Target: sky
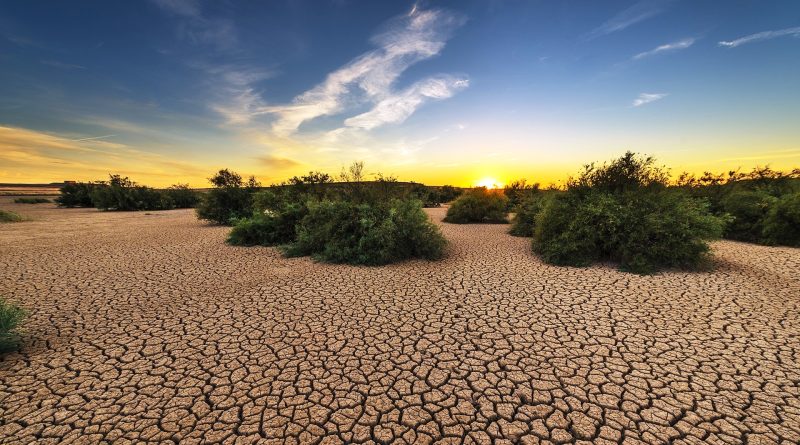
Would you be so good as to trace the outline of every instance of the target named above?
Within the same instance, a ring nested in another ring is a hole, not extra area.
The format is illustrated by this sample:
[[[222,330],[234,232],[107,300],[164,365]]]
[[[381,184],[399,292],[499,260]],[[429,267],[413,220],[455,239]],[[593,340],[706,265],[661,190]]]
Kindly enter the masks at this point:
[[[58,2],[9,0],[0,3],[0,183],[35,183],[102,179],[117,172],[152,187],[183,183],[203,188],[214,171],[226,167],[269,184],[315,169],[335,174],[354,161],[364,161],[367,172],[438,185],[471,186],[490,178],[501,185],[519,177],[544,184],[563,180],[589,162],[611,160],[628,150],[653,156],[675,173],[730,170],[765,165],[784,170],[800,166],[800,2],[795,0],[485,1],[236,1],[170,0]]]

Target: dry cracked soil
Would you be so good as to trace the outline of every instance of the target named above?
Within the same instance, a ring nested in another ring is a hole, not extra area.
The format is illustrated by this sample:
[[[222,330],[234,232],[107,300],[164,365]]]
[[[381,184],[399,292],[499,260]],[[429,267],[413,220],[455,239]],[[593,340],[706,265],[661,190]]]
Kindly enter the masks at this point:
[[[766,247],[730,242],[715,242],[716,269],[701,273],[670,272],[640,277],[603,265],[583,269],[547,266],[530,253],[529,240],[510,237],[502,225],[441,225],[450,245],[446,259],[434,263],[416,261],[376,268],[321,264],[306,258],[283,259],[274,248],[236,248],[224,244],[227,229],[198,222],[190,210],[144,213],[103,213],[94,210],[15,205],[1,197],[3,207],[26,214],[31,221],[0,226],[0,293],[30,309],[22,351],[0,357],[0,443],[395,443],[800,444],[800,249]],[[445,210],[435,209],[428,212],[438,223]]]

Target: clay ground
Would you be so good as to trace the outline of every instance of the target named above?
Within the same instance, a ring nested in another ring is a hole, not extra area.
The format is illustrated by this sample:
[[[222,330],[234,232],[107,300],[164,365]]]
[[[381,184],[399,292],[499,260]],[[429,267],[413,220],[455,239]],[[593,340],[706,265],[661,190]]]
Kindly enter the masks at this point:
[[[0,441],[4,443],[200,442],[251,443],[553,443],[800,443],[800,249],[766,247],[730,242],[714,243],[718,266],[712,273],[669,273],[641,277],[603,266],[581,269],[546,266],[529,252],[529,240],[507,236],[505,225],[442,225],[451,245],[446,259],[436,263],[416,261],[376,269],[320,264],[307,259],[284,259],[272,248],[236,248],[223,244],[227,229],[200,223],[189,210],[146,213],[102,213],[90,210],[7,204],[11,198],[0,198],[0,206],[29,215],[31,222],[0,225],[0,292],[31,310],[23,352],[0,357]],[[439,222],[445,211],[436,208],[429,214]]]

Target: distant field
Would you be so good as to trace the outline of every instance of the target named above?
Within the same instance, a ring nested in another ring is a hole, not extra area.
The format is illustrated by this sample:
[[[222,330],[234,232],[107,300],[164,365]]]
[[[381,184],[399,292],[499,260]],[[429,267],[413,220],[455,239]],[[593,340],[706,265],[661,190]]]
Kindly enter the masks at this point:
[[[35,195],[42,196],[47,196],[58,195],[60,187],[64,184],[0,184],[0,196],[18,196],[22,195],[27,196]]]

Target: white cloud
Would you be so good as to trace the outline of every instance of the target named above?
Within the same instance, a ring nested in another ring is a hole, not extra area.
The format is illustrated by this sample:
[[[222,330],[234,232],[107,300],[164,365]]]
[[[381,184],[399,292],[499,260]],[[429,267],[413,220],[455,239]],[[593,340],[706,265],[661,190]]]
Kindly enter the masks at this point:
[[[291,104],[263,107],[255,114],[274,114],[278,116],[272,127],[276,134],[286,136],[295,133],[302,124],[318,117],[340,113],[347,107],[367,103],[376,104],[376,109],[380,107],[382,111],[364,113],[370,116],[360,118],[356,116],[352,122],[366,123],[367,120],[389,118],[387,113],[392,109],[392,116],[410,115],[418,105],[425,101],[404,100],[397,98],[416,88],[418,93],[425,97],[434,97],[438,94],[431,85],[441,83],[442,76],[427,79],[419,82],[404,92],[398,93],[393,92],[394,83],[405,70],[417,62],[433,57],[440,53],[454,28],[463,22],[462,17],[439,10],[422,10],[415,8],[412,13],[393,19],[383,32],[374,37],[372,41],[378,48],[363,54],[342,67],[328,74],[322,83],[296,97]],[[428,85],[427,95],[418,92],[423,91],[422,85]],[[399,107],[404,107],[404,111],[400,114]],[[396,120],[387,120],[384,122],[399,122]]]
[[[451,97],[459,90],[467,87],[470,82],[466,79],[449,76],[439,76],[425,79],[414,84],[403,91],[388,96],[377,103],[374,108],[369,111],[345,120],[345,126],[360,128],[368,130],[389,123],[397,123],[402,122],[410,116],[420,105],[429,100],[439,100]]]
[[[659,46],[652,50],[640,53],[634,56],[633,59],[636,60],[655,55],[660,53],[673,51],[688,48],[694,44],[695,40],[694,38],[686,38],[681,40]]]
[[[736,47],[748,43],[771,39],[784,36],[789,36],[800,37],[800,27],[795,27],[779,30],[774,30],[761,32],[749,35],[730,41],[720,41],[717,45],[725,47]]]
[[[667,93],[642,93],[633,101],[632,106],[637,107],[653,102],[657,101],[662,99],[668,95]]]
[[[659,14],[665,10],[667,5],[672,0],[641,0],[628,8],[620,12],[597,28],[590,33],[587,38],[591,39],[619,31],[623,30],[630,26]]]

